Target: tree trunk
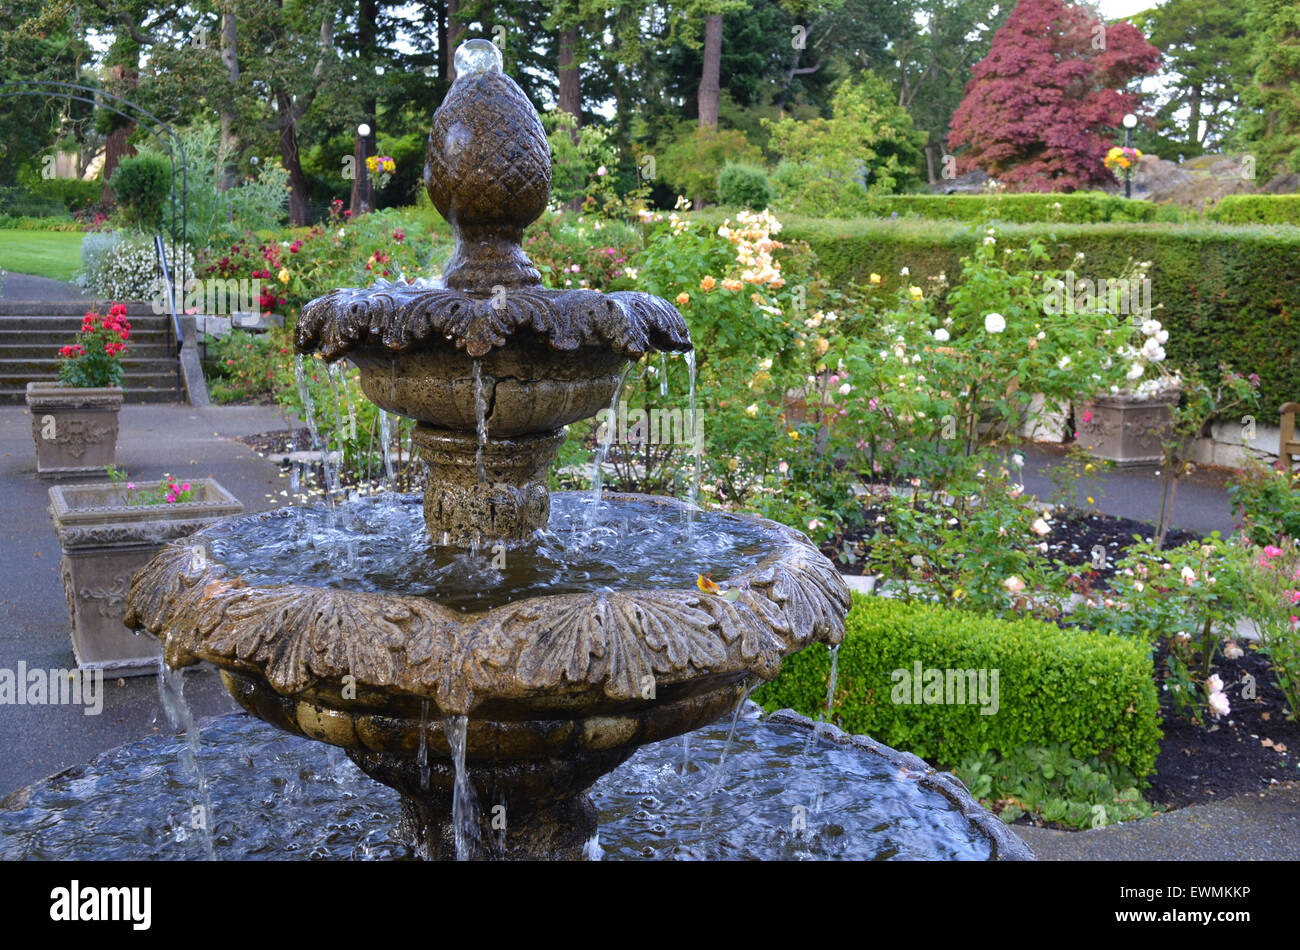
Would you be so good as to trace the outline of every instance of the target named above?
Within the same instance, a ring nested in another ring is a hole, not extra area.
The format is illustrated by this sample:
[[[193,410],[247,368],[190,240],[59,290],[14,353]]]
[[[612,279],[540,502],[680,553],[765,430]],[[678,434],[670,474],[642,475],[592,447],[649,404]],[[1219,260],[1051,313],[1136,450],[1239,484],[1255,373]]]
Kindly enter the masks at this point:
[[[1190,113],[1188,139],[1189,146],[1196,147],[1201,144],[1200,125],[1202,106],[1202,86],[1198,84],[1191,87],[1189,99],[1189,109]]]
[[[307,199],[307,184],[301,165],[296,137],[296,124],[297,118],[291,97],[283,89],[275,92],[278,115],[277,122],[282,163],[288,172],[290,189],[289,210],[291,227],[300,227],[309,224],[309,209]]]
[[[128,143],[128,139],[136,128],[136,123],[128,120],[127,123],[111,132],[105,141],[105,160],[102,172],[101,202],[110,203],[115,201],[114,193],[109,185],[109,181],[121,158],[136,154],[135,148]],[[135,69],[129,70],[121,66],[112,66],[110,70],[110,79],[122,82],[128,91],[123,98],[130,98],[129,90],[135,87],[138,73]]]
[[[706,17],[705,41],[703,55],[703,65],[698,95],[699,128],[717,128],[720,94],[720,68],[723,18],[721,14],[713,14]]]
[[[557,63],[558,67],[558,109],[575,117],[575,122],[573,138],[577,139],[577,128],[581,126],[581,88],[579,68],[575,63],[575,52],[578,41],[578,28],[570,27],[559,34]]]
[[[444,46],[445,54],[445,78],[450,82],[455,80],[454,54],[463,31],[458,18],[460,5],[459,0],[446,0],[446,20]]]
[[[217,189],[223,191],[233,187],[238,173],[238,153],[240,140],[236,128],[238,124],[238,115],[235,109],[235,85],[239,77],[239,68],[237,54],[237,35],[236,16],[232,13],[223,13],[221,20],[221,59],[231,84],[228,97],[223,104],[220,116],[220,134],[222,150],[226,153],[226,161],[217,182]]]

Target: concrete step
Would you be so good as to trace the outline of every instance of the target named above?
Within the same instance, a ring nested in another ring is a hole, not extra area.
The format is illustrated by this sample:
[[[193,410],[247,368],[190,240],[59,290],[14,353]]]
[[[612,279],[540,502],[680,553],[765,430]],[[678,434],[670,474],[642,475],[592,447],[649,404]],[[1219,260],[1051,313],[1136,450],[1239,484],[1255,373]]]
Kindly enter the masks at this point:
[[[0,339],[0,360],[36,360],[44,362],[58,360],[57,351],[69,341],[26,343],[7,343]],[[170,345],[164,341],[140,343],[132,337],[125,358],[140,359],[174,359],[174,353]]]
[[[56,359],[12,359],[7,352],[0,350],[0,378],[24,376],[33,379],[53,371],[56,375],[60,362]],[[121,360],[128,378],[140,374],[157,374],[175,371],[176,361],[165,356],[158,358],[135,356],[130,351]]]
[[[79,331],[82,321],[81,315],[75,317],[43,314],[41,315],[0,316],[0,328],[12,332],[49,332],[54,331],[75,332]],[[166,332],[170,326],[170,318],[150,314],[127,318],[133,332],[148,330]]]
[[[0,300],[0,318],[15,316],[48,316],[75,317],[79,319],[88,311],[97,310],[102,313],[107,313],[114,301],[36,301]],[[156,316],[151,302],[125,302],[127,307],[127,318],[133,322],[136,317],[151,317]]]

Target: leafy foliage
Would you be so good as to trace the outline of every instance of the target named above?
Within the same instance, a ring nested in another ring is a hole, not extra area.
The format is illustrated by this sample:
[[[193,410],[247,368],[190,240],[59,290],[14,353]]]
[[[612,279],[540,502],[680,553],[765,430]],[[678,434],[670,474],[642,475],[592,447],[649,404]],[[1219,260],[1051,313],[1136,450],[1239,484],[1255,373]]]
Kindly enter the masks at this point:
[[[989,54],[974,67],[964,100],[954,114],[948,145],[966,150],[958,154],[958,170],[981,169],[1015,190],[1027,191],[1069,190],[1104,185],[1109,177],[1102,165],[1112,130],[1118,127],[1124,114],[1137,108],[1137,98],[1123,90],[1133,78],[1156,71],[1161,55],[1127,22],[1103,23],[1094,11],[1059,0],[1020,0],[1004,26],[995,34]]]

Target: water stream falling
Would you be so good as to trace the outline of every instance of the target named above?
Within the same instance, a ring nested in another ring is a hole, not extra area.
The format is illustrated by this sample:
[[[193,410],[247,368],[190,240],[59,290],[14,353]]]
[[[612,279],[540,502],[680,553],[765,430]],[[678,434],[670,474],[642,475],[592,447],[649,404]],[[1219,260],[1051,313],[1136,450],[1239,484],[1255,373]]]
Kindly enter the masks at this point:
[[[660,397],[667,397],[668,393],[667,370],[667,363],[666,354],[660,350]]]
[[[833,701],[837,683],[838,669],[838,657],[840,645],[838,644],[829,647],[831,664],[825,712],[819,715],[819,721],[830,721],[832,717]]]
[[[204,773],[199,761],[199,730],[189,706],[184,697],[184,670],[171,670],[160,656],[158,683],[160,700],[171,728],[184,730],[185,744],[179,749],[182,768],[195,779],[199,801],[192,805],[190,813],[182,818],[183,823],[177,828],[176,839],[181,842],[187,836],[186,825],[202,840],[206,860],[216,860],[211,830],[213,815],[212,803]]]
[[[609,409],[609,416],[605,424],[605,432],[595,455],[593,467],[591,496],[586,521],[586,528],[589,532],[595,522],[601,501],[603,480],[603,466],[609,450],[618,430],[618,417],[619,403],[624,386],[632,368],[630,363],[623,373],[612,397]]]
[[[430,780],[430,769],[428,755],[429,700],[422,700],[417,757],[417,764],[420,776],[420,787],[422,791],[428,791]]]
[[[379,409],[379,423],[384,471],[384,486],[385,493],[393,492],[395,485],[394,462],[391,442],[393,434],[391,416],[386,410]]]
[[[327,447],[323,446],[319,429],[316,420],[316,409],[306,377],[303,356],[295,356],[295,378],[300,399],[303,405],[304,419],[310,434],[313,450],[320,454],[326,483],[325,499],[327,504],[332,510],[334,502],[333,490],[337,484],[337,479],[332,473],[331,457]]]
[[[698,423],[696,400],[697,365],[695,351],[691,350],[684,354],[689,376],[689,401],[688,405],[689,429],[692,446],[693,466],[688,498],[689,504],[687,510],[688,538],[692,537],[695,513],[699,501],[702,459],[702,436]]]
[[[739,700],[734,711],[730,729],[717,765],[714,770],[713,779],[709,791],[710,795],[718,791],[722,783],[727,755],[735,735],[740,715],[751,693],[756,689],[759,684],[755,684],[749,688]]]
[[[338,381],[339,372],[345,372],[343,364],[335,362],[327,365],[326,373],[330,389],[334,412],[335,428],[339,454],[339,466],[334,468],[335,475],[333,483],[329,488],[331,494],[337,493],[342,494],[341,480],[343,460],[345,458],[344,447],[346,432],[341,406]],[[327,440],[325,448],[328,455],[331,451],[332,440]],[[346,381],[344,381],[344,389],[346,392]]]
[[[477,480],[479,485],[485,485],[487,481],[483,456],[488,437],[487,402],[483,381],[480,360],[476,359],[473,362],[473,376],[477,442],[475,460]]]
[[[479,857],[481,850],[478,802],[465,765],[467,741],[468,715],[444,716],[443,724],[444,732],[451,750],[455,774],[453,796],[452,819],[457,861],[467,861]]]

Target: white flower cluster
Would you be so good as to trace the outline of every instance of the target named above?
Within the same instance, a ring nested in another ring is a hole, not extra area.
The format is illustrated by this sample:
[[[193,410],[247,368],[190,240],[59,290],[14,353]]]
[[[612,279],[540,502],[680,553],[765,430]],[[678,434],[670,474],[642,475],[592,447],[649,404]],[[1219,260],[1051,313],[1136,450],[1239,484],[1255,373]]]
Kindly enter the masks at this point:
[[[117,232],[102,234],[90,232],[82,240],[82,267],[76,278],[78,285],[98,298],[121,301],[132,300],[152,300],[155,296],[160,273],[153,237],[145,235],[125,236]],[[182,255],[183,260],[167,261],[174,286],[184,286],[185,281],[194,276],[193,255],[186,249]]]
[[[1118,356],[1129,363],[1125,378],[1131,384],[1137,384],[1131,388],[1132,395],[1140,399],[1148,399],[1170,393],[1179,389],[1181,385],[1181,378],[1176,374],[1158,372],[1155,376],[1146,378],[1148,367],[1157,368],[1166,358],[1164,344],[1168,341],[1169,333],[1158,320],[1146,315],[1144,319],[1137,315],[1133,322],[1141,341],[1136,345],[1127,342],[1117,349]],[[1119,386],[1114,386],[1111,392],[1120,393]]]

